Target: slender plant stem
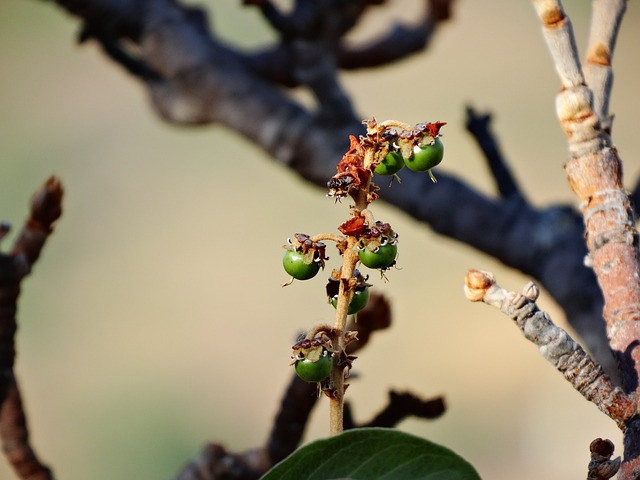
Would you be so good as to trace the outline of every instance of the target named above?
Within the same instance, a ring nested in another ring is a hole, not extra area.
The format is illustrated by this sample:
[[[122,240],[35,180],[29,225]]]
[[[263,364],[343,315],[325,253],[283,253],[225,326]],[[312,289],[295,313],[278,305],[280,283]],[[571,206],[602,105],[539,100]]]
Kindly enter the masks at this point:
[[[412,130],[412,126],[404,122],[403,122],[396,120],[388,120],[380,123],[380,126],[390,128],[397,128],[401,130],[407,131],[411,131]]]
[[[348,308],[354,293],[353,284],[354,272],[359,259],[357,251],[358,237],[348,235],[346,248],[343,254],[343,263],[341,273],[338,298],[336,308],[336,319],[334,329],[338,339],[338,343],[336,347],[338,362],[334,362],[330,380],[332,389],[332,394],[330,398],[330,434],[335,435],[343,432],[344,393],[345,389],[344,374],[345,365],[341,364],[340,360],[345,349],[345,329],[348,313]],[[370,177],[365,185],[354,194],[355,206],[355,211],[360,214],[367,209],[368,203],[367,194],[370,184]],[[372,161],[373,151],[368,150],[365,154],[364,165],[366,166]],[[366,214],[368,220],[374,219],[371,214]]]
[[[353,277],[358,258],[355,247],[357,242],[357,237],[348,237],[347,247],[344,253],[343,263],[337,305],[336,321],[334,328],[338,338],[337,353],[340,360],[340,354],[345,351],[345,336],[344,336],[349,304],[352,296],[352,288],[348,289],[350,281]],[[330,398],[330,432],[332,436],[343,432],[344,375],[344,365],[338,365],[339,362],[334,362],[334,367],[331,374],[332,395]]]
[[[325,234],[320,234],[310,237],[311,240],[315,242],[324,241],[328,240],[333,241],[337,244],[339,244],[345,240],[344,238],[338,235],[334,234],[324,233]]]

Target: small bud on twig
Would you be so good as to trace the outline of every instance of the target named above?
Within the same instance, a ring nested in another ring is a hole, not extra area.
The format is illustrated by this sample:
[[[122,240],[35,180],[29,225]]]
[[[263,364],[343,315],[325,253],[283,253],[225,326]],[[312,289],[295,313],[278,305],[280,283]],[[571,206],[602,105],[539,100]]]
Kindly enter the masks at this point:
[[[617,457],[612,460],[611,457],[614,451],[614,445],[610,440],[598,438],[591,442],[590,446],[591,456],[591,460],[588,467],[588,473],[587,480],[607,480],[613,477],[619,470],[621,463],[621,458]]]
[[[495,283],[495,279],[491,273],[471,269],[468,272],[465,281],[464,291],[467,299],[474,302],[482,301],[485,296],[487,290]]]

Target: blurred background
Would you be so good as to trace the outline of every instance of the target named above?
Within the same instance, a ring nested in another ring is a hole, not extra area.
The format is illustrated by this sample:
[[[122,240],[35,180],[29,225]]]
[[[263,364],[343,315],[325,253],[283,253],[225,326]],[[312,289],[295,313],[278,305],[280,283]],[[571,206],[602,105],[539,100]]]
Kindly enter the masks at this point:
[[[290,374],[289,355],[296,332],[332,319],[333,309],[325,303],[323,277],[281,288],[287,277],[281,267],[282,244],[292,233],[333,231],[347,217],[346,205],[336,204],[233,133],[219,127],[180,128],[163,123],[151,112],[144,89],[100,54],[95,44],[75,45],[78,22],[51,3],[3,0],[0,8],[0,217],[21,226],[31,193],[52,174],[60,176],[65,188],[64,214],[20,297],[17,368],[36,450],[61,479],[169,479],[209,440],[219,441],[236,451],[263,444]],[[529,279],[471,248],[441,237],[380,201],[374,209],[376,217],[392,223],[401,236],[399,270],[390,271],[386,285],[373,276],[375,291],[384,291],[393,301],[394,325],[361,353],[348,393],[357,421],[366,421],[385,405],[388,389],[410,390],[426,397],[444,394],[449,408],[444,417],[432,422],[407,420],[398,427],[450,447],[474,464],[484,479],[585,478],[591,439],[611,438],[622,453],[621,436],[612,422],[574,391],[497,310],[465,301],[461,288],[468,268],[493,270],[502,286],[517,291]],[[538,21],[529,2],[460,0],[426,52],[389,67],[344,75],[344,82],[362,118],[445,121],[446,156],[441,170],[460,177],[489,195],[493,187],[478,150],[464,128],[465,104],[495,113],[494,127],[518,180],[534,204],[575,203],[562,171],[568,148],[554,114],[554,98],[560,86],[541,35]],[[637,136],[639,11],[632,2],[622,27],[614,60],[616,76],[611,110],[616,115],[613,138],[624,160],[627,187],[632,187],[639,173]],[[275,38],[255,9],[240,8],[240,1],[207,1],[215,33],[235,46],[251,49]],[[421,1],[397,0],[374,11],[352,36],[360,40],[385,30],[394,22],[416,18]],[[564,1],[583,49],[588,28],[589,4],[575,0]],[[328,434],[327,402],[320,402],[308,430],[306,441]],[[565,319],[544,291],[540,303],[562,327]],[[0,479],[16,478],[0,459]]]

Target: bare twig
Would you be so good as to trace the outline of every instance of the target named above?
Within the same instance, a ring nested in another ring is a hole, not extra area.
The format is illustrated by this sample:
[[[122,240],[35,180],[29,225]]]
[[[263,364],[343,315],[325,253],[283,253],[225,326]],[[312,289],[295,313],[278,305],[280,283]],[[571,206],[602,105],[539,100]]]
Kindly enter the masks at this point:
[[[613,117],[609,112],[609,104],[614,75],[611,65],[619,28],[627,6],[627,0],[593,0],[593,6],[590,33],[584,71],[587,82],[593,93],[594,97],[593,104],[595,113],[599,116],[603,129],[610,135]]]
[[[467,105],[466,112],[466,128],[476,141],[484,155],[490,169],[498,191],[503,198],[516,197],[525,200],[523,193],[512,174],[506,161],[501,151],[495,136],[491,130],[491,114],[487,113],[481,114],[477,112],[471,107]]]
[[[395,391],[389,391],[389,403],[373,418],[368,422],[356,425],[353,421],[351,414],[350,408],[345,408],[345,423],[345,429],[368,427],[382,427],[389,428],[396,425],[406,418],[411,417],[426,419],[432,419],[439,418],[445,411],[445,403],[443,397],[438,397],[427,399],[420,398],[409,392],[400,393]],[[345,403],[345,407],[349,404]]]
[[[411,55],[426,49],[442,22],[450,19],[453,0],[425,0],[425,12],[419,18],[419,22],[414,25],[395,25],[386,36],[374,40],[364,45],[354,45],[343,43],[337,53],[338,63],[341,69],[348,70],[376,67],[406,58]]]
[[[12,376],[4,402],[0,406],[0,439],[2,443],[2,449],[7,459],[20,479],[29,480],[53,480],[53,475],[50,469],[40,461],[30,444],[26,418],[17,382]]]
[[[619,427],[624,430],[628,421],[637,414],[638,402],[636,393],[626,394],[621,388],[616,387],[600,366],[572,339],[568,333],[554,324],[547,313],[539,309],[535,302],[539,294],[538,288],[530,281],[520,293],[505,290],[496,283],[492,274],[470,269],[465,280],[465,294],[470,301],[481,301],[498,309],[513,320],[527,339],[537,345],[541,354],[561,372],[566,380],[580,393],[616,422]]]
[[[425,0],[425,12],[415,16],[420,18],[416,25],[396,25],[386,35],[363,44],[355,44],[345,41],[344,37],[366,12],[371,7],[385,2],[380,0],[349,2],[348,8],[344,8],[344,3],[333,1],[303,0],[296,3],[296,9],[289,15],[283,15],[270,1],[248,1],[244,3],[258,5],[267,19],[281,34],[281,41],[276,45],[245,56],[246,61],[253,71],[262,78],[287,86],[292,87],[305,83],[295,72],[299,54],[303,53],[296,43],[303,40],[309,44],[310,40],[322,45],[324,51],[334,56],[334,63],[340,70],[350,70],[375,67],[397,61],[424,50],[428,45],[439,25],[450,17],[453,0]],[[332,3],[337,8],[333,10],[326,5]]]
[[[532,0],[542,24],[543,35],[548,47],[555,67],[562,85],[562,90],[556,100],[556,111],[562,127],[569,140],[570,151],[573,158],[600,150],[608,144],[608,136],[603,135],[599,119],[593,110],[593,93],[586,84],[579,57],[571,22],[563,9],[559,0]]]
[[[50,470],[40,462],[29,443],[28,431],[18,385],[13,372],[15,357],[15,333],[17,328],[16,313],[21,280],[30,272],[33,265],[39,257],[45,242],[53,229],[53,225],[61,214],[61,204],[63,191],[60,182],[52,176],[32,197],[30,214],[17,238],[9,255],[0,253],[0,439],[5,455],[21,479],[40,480],[48,480],[53,478]]]

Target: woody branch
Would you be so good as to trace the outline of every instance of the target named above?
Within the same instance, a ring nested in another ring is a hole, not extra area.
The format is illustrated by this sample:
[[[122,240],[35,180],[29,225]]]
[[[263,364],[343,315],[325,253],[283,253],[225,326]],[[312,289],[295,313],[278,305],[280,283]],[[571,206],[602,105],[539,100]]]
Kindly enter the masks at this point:
[[[465,280],[465,296],[472,301],[479,301],[497,308],[513,320],[527,339],[538,346],[541,355],[555,367],[574,388],[616,422],[620,429],[624,429],[628,420],[636,414],[638,406],[637,394],[633,393],[627,394],[619,387],[615,386],[603,370],[567,332],[554,324],[547,312],[540,310],[536,303],[540,291],[533,282],[529,282],[520,293],[506,290],[497,284],[492,274],[470,269]]]
[[[18,383],[13,370],[15,359],[15,335],[17,328],[17,303],[22,279],[26,277],[39,257],[46,240],[53,230],[53,225],[60,216],[63,191],[60,182],[52,176],[32,197],[30,214],[19,234],[9,254],[0,253],[0,440],[3,452],[19,478],[33,480],[49,480],[53,478],[51,470],[39,460],[29,441],[29,433]],[[2,229],[6,234],[7,228]]]

